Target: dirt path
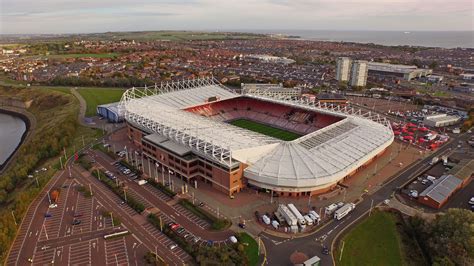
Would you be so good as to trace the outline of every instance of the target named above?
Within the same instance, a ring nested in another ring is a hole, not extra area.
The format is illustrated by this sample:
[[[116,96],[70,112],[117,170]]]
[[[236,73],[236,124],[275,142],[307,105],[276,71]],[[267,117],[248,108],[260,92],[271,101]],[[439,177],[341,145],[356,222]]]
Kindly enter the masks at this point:
[[[70,90],[73,95],[78,99],[80,105],[80,109],[78,115],[78,122],[83,126],[90,127],[94,127],[94,125],[92,125],[85,123],[85,114],[87,106],[87,104],[83,97],[78,93],[76,88],[71,88]]]

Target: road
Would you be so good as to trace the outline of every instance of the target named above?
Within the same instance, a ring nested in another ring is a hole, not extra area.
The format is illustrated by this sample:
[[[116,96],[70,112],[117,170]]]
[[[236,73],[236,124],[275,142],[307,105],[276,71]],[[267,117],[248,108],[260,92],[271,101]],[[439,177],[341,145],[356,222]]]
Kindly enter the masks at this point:
[[[160,197],[157,196],[157,191],[149,185],[141,186],[134,181],[130,180],[119,172],[117,170],[113,165],[114,161],[108,156],[100,152],[95,152],[91,151],[90,154],[93,155],[97,163],[102,167],[112,172],[115,172],[118,179],[126,184],[127,190],[134,194],[137,197],[141,198],[147,203],[144,205],[150,205],[158,209],[163,213],[174,219],[172,219],[194,235],[206,240],[219,241],[225,241],[231,236],[235,234],[230,230],[217,231],[203,230],[203,228],[191,220],[188,215],[183,214],[183,210],[178,210],[176,206],[165,201]],[[176,203],[176,200],[172,201]]]
[[[182,258],[176,255],[175,252],[169,252],[168,247],[163,243],[158,242],[147,230],[143,225],[147,223],[144,219],[130,217],[131,213],[126,211],[125,208],[129,208],[128,206],[119,204],[122,200],[107,187],[90,174],[85,175],[80,169],[79,167],[74,167],[74,175],[83,183],[91,186],[93,196],[108,210],[118,217],[122,223],[133,235],[137,237],[142,244],[149,250],[152,251],[157,250],[159,255],[169,263],[177,265],[181,265],[185,263]]]
[[[297,238],[290,240],[276,237],[266,233],[261,233],[261,238],[266,246],[268,265],[290,265],[291,263],[289,259],[291,254],[295,251],[303,252],[311,257],[316,255],[321,258],[321,265],[333,265],[332,256],[322,254],[322,245],[330,247],[341,232],[350,228],[360,219],[369,213],[371,208],[381,204],[385,199],[389,199],[394,191],[402,186],[417,174],[422,172],[429,167],[432,158],[449,152],[455,149],[459,140],[467,140],[469,136],[468,133],[456,136],[448,143],[429,156],[418,162],[412,165],[399,174],[390,181],[371,194],[367,194],[363,196],[363,200],[358,203],[354,211],[344,218],[339,221],[334,220],[315,233],[305,237]]]

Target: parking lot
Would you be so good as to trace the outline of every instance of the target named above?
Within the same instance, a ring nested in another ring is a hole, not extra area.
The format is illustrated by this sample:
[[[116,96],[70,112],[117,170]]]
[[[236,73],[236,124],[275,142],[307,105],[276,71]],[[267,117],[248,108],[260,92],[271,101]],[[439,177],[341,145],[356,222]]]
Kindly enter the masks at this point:
[[[171,251],[170,247],[175,244],[175,243],[162,233],[150,223],[145,223],[147,224],[142,225],[148,233],[156,239],[156,245],[160,248],[168,250],[173,253],[180,258],[182,263],[176,263],[181,265],[184,263],[191,261],[192,259],[189,254],[188,254],[178,246],[172,249]],[[166,222],[165,220],[170,220],[167,218],[163,217],[163,222],[167,223]]]
[[[211,229],[210,228],[211,225],[206,221],[202,219],[187,209],[182,206],[178,203],[172,206],[177,210],[177,212],[181,214],[186,216],[189,220],[201,228],[205,230]]]
[[[91,241],[85,241],[69,245],[69,250],[68,263],[74,265],[91,265],[92,261],[91,255],[91,251],[93,243],[94,243],[94,248],[97,244],[97,240]]]
[[[44,219],[43,224],[41,228],[39,240],[44,241],[53,238],[59,237],[59,233],[61,228],[61,226],[64,220],[64,216],[69,210],[67,207],[68,196],[71,191],[72,184],[74,184],[74,179],[67,179],[62,185],[62,190],[59,195],[57,202],[57,206],[53,208],[50,207],[47,212],[43,215]]]
[[[124,237],[108,240],[104,242],[105,248],[105,264],[108,265],[129,265],[129,260],[126,242]]]
[[[11,264],[23,265],[27,264],[38,265],[50,265],[54,264],[61,265],[128,265],[133,264],[140,265],[143,261],[143,257],[147,251],[144,245],[132,235],[108,240],[104,240],[104,235],[124,229],[124,225],[113,227],[111,217],[107,215],[108,211],[94,195],[86,194],[83,189],[89,186],[73,176],[65,175],[48,188],[47,193],[42,194],[42,200],[37,202],[39,210],[31,215],[27,216],[32,222],[27,232],[19,235],[24,246],[32,250],[24,255],[20,255],[17,264],[13,260]],[[135,211],[126,205],[122,204],[117,196],[116,200],[118,205],[136,215]],[[59,191],[53,197],[52,191]],[[23,248],[20,252],[26,252]]]

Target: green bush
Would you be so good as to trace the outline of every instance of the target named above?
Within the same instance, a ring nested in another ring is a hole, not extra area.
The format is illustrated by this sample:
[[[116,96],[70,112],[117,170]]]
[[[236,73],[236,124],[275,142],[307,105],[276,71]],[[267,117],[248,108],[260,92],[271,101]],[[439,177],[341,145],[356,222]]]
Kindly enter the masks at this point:
[[[133,209],[139,213],[141,213],[145,210],[145,206],[141,203],[131,196],[130,197],[127,193],[126,199],[124,193],[119,184],[118,187],[116,182],[108,178],[103,172],[99,170],[98,172],[93,170],[92,175],[94,176],[107,186],[117,195],[123,200]]]
[[[205,220],[211,224],[211,228],[214,230],[221,230],[227,228],[231,225],[230,221],[226,219],[220,219],[218,218],[206,211],[193,204],[193,203],[186,199],[180,199],[179,204],[189,210],[197,216],[204,220]]]
[[[175,233],[166,223],[163,227],[163,233],[176,243],[181,248],[190,255],[201,265],[248,265],[248,260],[246,255],[243,251],[238,249],[238,245],[228,245],[216,246],[214,245],[210,247],[206,245],[194,245]],[[159,218],[154,214],[150,214],[147,220],[159,230],[161,229]]]

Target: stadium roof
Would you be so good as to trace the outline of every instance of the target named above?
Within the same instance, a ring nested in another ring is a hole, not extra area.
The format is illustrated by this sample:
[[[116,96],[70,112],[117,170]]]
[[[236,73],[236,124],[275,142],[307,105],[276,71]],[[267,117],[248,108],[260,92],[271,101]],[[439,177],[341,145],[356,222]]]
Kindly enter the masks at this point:
[[[204,103],[211,97],[218,96],[220,100],[232,98],[240,96],[218,84],[213,80],[196,80],[195,84],[185,84],[190,87],[179,87],[174,90],[169,90],[165,93],[156,94],[152,89],[134,89],[127,90],[122,99],[122,106],[125,110],[127,119],[148,128],[153,132],[158,133],[199,152],[209,155],[228,165],[232,164],[232,157],[231,152],[237,152],[241,157],[246,155],[253,157],[268,149],[264,146],[280,142],[277,139],[224,123],[218,122],[196,114],[182,110],[184,108]]]
[[[245,175],[249,180],[261,184],[306,187],[324,183],[329,179],[339,179],[349,174],[386,148],[394,140],[389,121],[379,115],[350,108],[323,104],[307,99],[293,99],[289,96],[273,94],[244,95],[248,97],[323,113],[344,118],[338,122],[289,142],[280,140],[189,112],[181,109],[205,103],[210,97],[217,96],[221,100],[242,96],[229,90],[212,79],[199,79],[178,83],[169,83],[153,88],[134,88],[127,90],[122,98],[121,107],[125,112],[125,116],[128,121],[142,126],[171,140],[228,166],[240,161],[250,166],[245,169]]]

